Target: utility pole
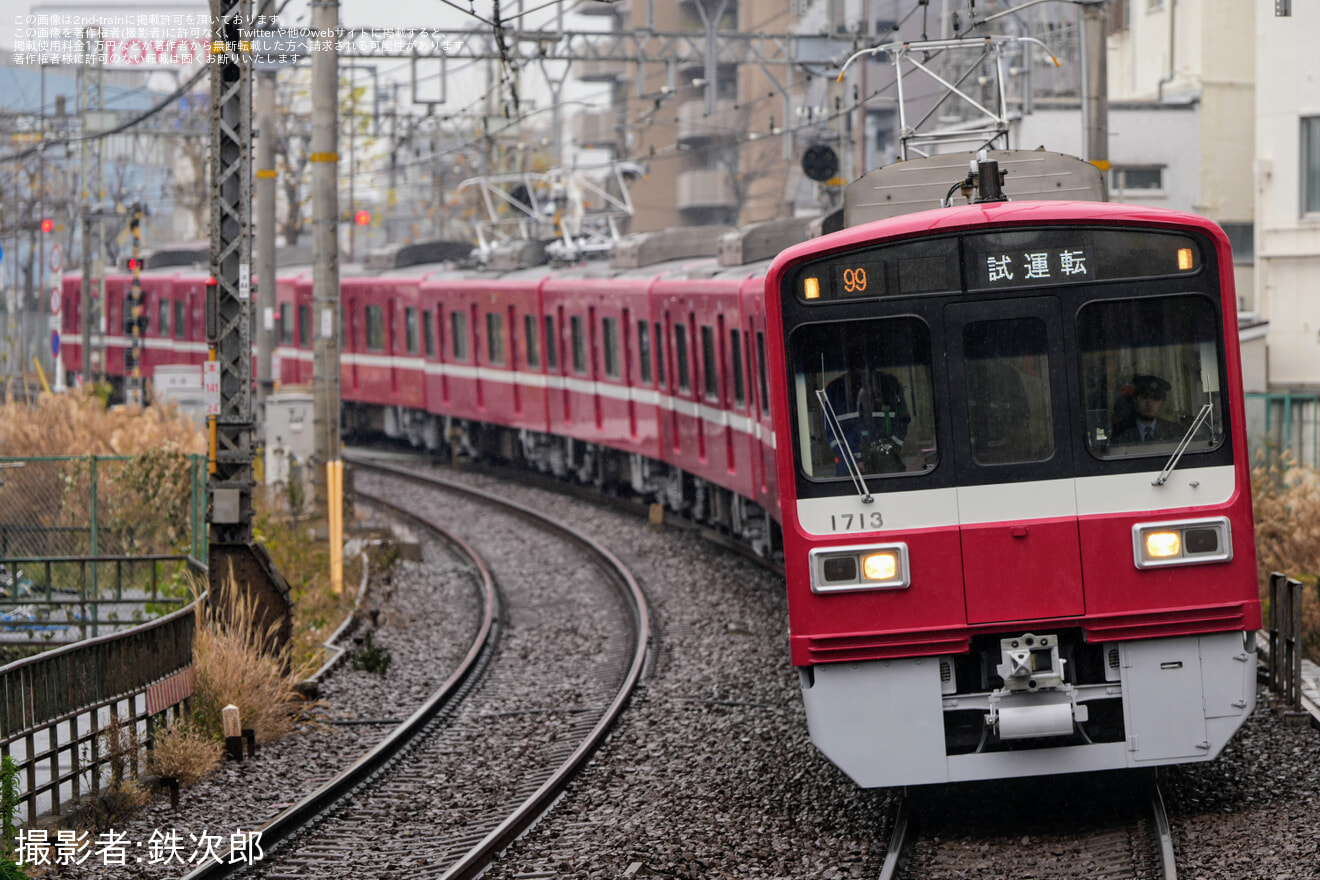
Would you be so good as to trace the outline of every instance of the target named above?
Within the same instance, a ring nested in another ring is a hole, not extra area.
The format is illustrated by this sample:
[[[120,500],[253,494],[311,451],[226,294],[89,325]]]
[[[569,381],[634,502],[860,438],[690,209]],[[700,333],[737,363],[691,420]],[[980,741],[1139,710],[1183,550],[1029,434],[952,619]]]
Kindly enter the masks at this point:
[[[85,384],[93,381],[93,368],[99,375],[105,366],[99,362],[94,365],[92,359],[92,325],[100,310],[93,305],[93,284],[102,284],[104,276],[99,218],[95,237],[91,225],[95,205],[99,209],[101,182],[100,142],[84,138],[81,145],[80,159],[83,218],[82,231],[82,276],[80,314],[82,324],[81,343],[81,375]],[[93,126],[88,124],[95,112],[98,116],[103,103],[102,74],[102,29],[93,25],[83,30],[83,65],[80,72],[79,107],[83,135],[89,134]],[[103,298],[97,298],[97,305],[103,303]]]
[[[313,469],[316,505],[319,511],[328,511],[328,490],[325,467],[340,458],[340,354],[337,336],[339,331],[338,177],[338,55],[332,39],[329,46],[313,53],[312,68],[312,88],[313,110],[311,152],[313,195],[313,246],[314,424],[315,440]],[[339,0],[312,0],[312,27],[317,34],[333,34],[339,31]]]
[[[273,648],[287,645],[292,633],[289,586],[275,569],[265,548],[253,541],[252,520],[253,457],[251,299],[251,225],[252,0],[210,0],[211,28],[210,271],[206,293],[206,330],[209,362],[219,374],[207,380],[218,385],[218,399],[207,401],[219,412],[209,416],[209,594],[224,613],[235,589],[256,608],[255,632],[273,634]]]
[[[273,369],[275,288],[276,263],[275,252],[276,225],[275,108],[276,71],[262,69],[257,71],[256,106],[257,140],[256,179],[257,216],[256,231],[257,257],[256,264],[259,325],[257,336],[258,343],[257,362],[257,398],[259,421],[265,425],[264,406],[274,387]]]
[[[1108,133],[1107,50],[1107,0],[1077,0],[1080,9],[1081,25],[1081,46],[1083,55],[1082,86],[1083,92],[1082,111],[1084,158],[1103,172],[1106,194],[1108,189]]]

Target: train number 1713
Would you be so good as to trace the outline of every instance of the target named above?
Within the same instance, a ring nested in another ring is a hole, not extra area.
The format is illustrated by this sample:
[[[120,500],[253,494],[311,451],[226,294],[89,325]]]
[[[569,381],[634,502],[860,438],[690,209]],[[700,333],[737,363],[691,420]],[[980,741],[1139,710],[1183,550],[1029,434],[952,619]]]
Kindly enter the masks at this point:
[[[863,531],[882,528],[883,524],[882,514],[877,511],[866,513],[847,513],[831,515],[831,530],[836,531]]]

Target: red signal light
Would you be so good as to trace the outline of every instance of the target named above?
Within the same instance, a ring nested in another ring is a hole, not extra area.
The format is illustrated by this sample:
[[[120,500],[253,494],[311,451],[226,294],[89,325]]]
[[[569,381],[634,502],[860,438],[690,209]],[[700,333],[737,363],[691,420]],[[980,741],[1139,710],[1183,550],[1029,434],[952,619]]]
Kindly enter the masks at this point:
[[[365,210],[361,210],[355,213],[354,218],[356,225],[361,226],[369,225],[371,221],[371,216],[369,212]]]
[[[41,232],[46,233],[52,232],[54,228],[53,220],[49,218],[41,219],[40,228]]]

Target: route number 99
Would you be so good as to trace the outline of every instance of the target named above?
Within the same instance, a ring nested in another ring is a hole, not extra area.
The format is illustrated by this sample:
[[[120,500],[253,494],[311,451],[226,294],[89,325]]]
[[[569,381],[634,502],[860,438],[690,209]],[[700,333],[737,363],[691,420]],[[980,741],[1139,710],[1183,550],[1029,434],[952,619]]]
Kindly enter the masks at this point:
[[[867,278],[865,269],[861,268],[849,268],[843,270],[842,277],[845,292],[850,293],[860,293],[865,291],[867,287]]]

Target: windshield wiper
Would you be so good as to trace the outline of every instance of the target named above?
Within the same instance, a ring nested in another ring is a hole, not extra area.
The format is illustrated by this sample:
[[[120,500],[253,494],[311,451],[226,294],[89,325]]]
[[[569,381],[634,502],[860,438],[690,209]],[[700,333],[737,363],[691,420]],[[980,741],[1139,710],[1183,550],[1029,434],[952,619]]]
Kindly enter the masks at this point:
[[[1194,434],[1205,421],[1212,411],[1212,403],[1206,403],[1201,409],[1197,416],[1175,449],[1170,459],[1158,476],[1152,483],[1153,486],[1160,486],[1164,485],[1188,446]]]
[[[823,389],[816,389],[816,394],[826,416],[826,424],[840,449],[842,457],[863,503],[872,503],[874,499],[864,481],[858,464],[851,450],[843,436],[843,432],[836,415]]]

